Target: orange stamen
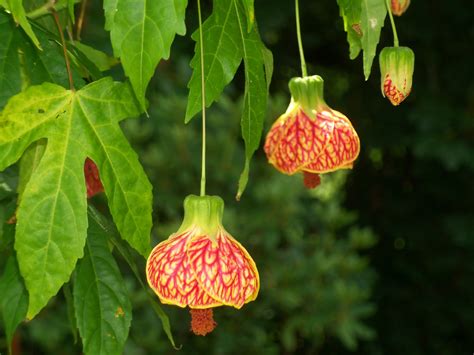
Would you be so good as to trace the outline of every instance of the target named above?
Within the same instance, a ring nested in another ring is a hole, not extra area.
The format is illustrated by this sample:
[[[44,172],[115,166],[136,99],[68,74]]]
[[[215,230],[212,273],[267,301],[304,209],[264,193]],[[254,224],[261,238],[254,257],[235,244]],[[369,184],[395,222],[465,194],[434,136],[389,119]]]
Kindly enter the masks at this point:
[[[204,336],[209,333],[213,331],[217,325],[213,318],[213,311],[211,307],[206,309],[190,309],[191,319],[191,330],[195,335],[199,335]]]
[[[303,171],[304,179],[304,183],[305,187],[309,189],[313,189],[319,186],[321,182],[321,179],[319,174]]]

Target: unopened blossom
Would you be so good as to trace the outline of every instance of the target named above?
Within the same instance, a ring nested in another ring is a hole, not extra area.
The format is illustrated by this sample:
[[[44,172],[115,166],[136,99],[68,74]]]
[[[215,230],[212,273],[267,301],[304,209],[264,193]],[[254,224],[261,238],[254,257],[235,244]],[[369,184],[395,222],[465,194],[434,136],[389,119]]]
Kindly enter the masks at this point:
[[[264,149],[269,161],[276,169],[285,174],[292,175],[301,171],[304,175],[304,184],[309,188],[317,187],[320,182],[319,174],[326,173],[342,169],[350,169],[358,156],[360,149],[360,143],[359,138],[349,119],[343,114],[329,107],[324,100],[323,91],[323,80],[319,75],[301,78],[293,78],[290,82],[289,86],[292,97],[290,104],[286,112],[278,118],[271,128],[266,138]]]
[[[407,47],[386,47],[381,52],[379,58],[381,74],[381,89],[383,97],[387,97],[394,106],[399,105],[410,94],[412,87],[412,82],[414,67],[415,56],[412,50]]]
[[[259,276],[255,263],[245,248],[226,231],[222,225],[222,218],[224,205],[222,199],[216,196],[191,196],[186,197],[184,204],[184,220],[179,230],[153,249],[147,261],[146,272],[149,285],[158,296],[161,302],[191,309],[192,320],[191,324],[194,334],[204,335],[213,330],[216,324],[212,316],[212,308],[225,305],[239,309],[248,302],[255,300],[259,290]]]
[[[406,11],[410,4],[410,0],[391,0],[391,11],[394,15],[401,16]]]

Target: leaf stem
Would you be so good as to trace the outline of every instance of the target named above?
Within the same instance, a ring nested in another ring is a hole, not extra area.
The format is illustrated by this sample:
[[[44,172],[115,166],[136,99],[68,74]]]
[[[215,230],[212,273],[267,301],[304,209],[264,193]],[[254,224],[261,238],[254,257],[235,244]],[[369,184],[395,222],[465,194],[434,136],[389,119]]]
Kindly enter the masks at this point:
[[[51,11],[58,29],[59,34],[60,36],[63,49],[63,52],[65,60],[69,81],[70,90],[75,91],[73,80],[72,73],[68,56],[66,43],[62,27],[60,23],[58,15],[54,7]]]
[[[399,41],[395,24],[393,16],[391,9],[390,3],[389,1],[391,0],[386,0],[386,5],[389,16],[391,23],[394,39],[394,47],[399,47]]]
[[[206,194],[206,106],[205,88],[204,69],[204,45],[203,41],[202,20],[201,11],[200,0],[197,0],[198,13],[199,25],[200,47],[201,74],[201,85],[202,107],[202,153],[201,172],[201,176],[200,195],[203,196]]]
[[[86,11],[87,1],[88,0],[83,0],[81,4],[80,13],[79,17],[77,21],[76,28],[76,38],[77,40],[81,40],[81,34],[83,26]]]
[[[301,63],[302,76],[304,77],[308,76],[307,71],[306,62],[305,60],[303,48],[301,36],[300,22],[299,11],[299,0],[295,0],[295,7],[296,21],[296,25],[298,44]]]
[[[37,8],[27,13],[26,16],[31,19],[35,19],[49,14],[51,10],[55,7],[56,3],[56,0],[51,0]],[[59,6],[58,5],[58,10],[62,9],[63,8],[67,6],[65,4],[59,8]]]

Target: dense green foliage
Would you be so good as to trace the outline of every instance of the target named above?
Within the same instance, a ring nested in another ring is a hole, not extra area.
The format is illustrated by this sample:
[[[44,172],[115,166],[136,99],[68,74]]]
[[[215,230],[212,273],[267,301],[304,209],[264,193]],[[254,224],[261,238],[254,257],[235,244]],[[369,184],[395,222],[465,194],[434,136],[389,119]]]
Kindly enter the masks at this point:
[[[174,338],[183,353],[316,354],[360,353],[365,355],[392,354],[456,354],[472,352],[472,329],[474,325],[474,263],[474,190],[471,183],[474,177],[474,84],[471,62],[474,37],[472,1],[461,0],[451,3],[414,1],[405,16],[396,19],[402,44],[411,46],[417,55],[413,92],[404,104],[395,108],[382,98],[376,63],[367,83],[362,68],[369,58],[350,61],[346,36],[350,37],[352,58],[363,48],[354,32],[345,33],[337,4],[350,4],[346,1],[301,2],[303,33],[310,73],[325,77],[328,104],[350,117],[362,140],[362,152],[354,170],[324,176],[322,186],[310,193],[302,187],[301,176],[284,177],[269,166],[261,150],[257,152],[250,171],[250,182],[241,202],[234,201],[238,178],[246,156],[240,125],[248,96],[242,95],[251,74],[243,68],[208,114],[208,193],[221,195],[226,203],[224,226],[245,245],[259,266],[262,285],[258,299],[240,310],[216,308],[217,330],[204,338],[190,335],[188,310],[162,306],[169,317]],[[174,353],[162,327],[167,322],[142,286],[144,259],[119,240],[127,236],[117,219],[118,232],[90,219],[89,241],[72,280],[35,319],[20,326],[17,337],[25,353],[71,354],[83,351],[117,353],[126,337],[130,320],[128,294],[133,308],[131,332],[124,349],[125,354]],[[188,36],[176,38],[169,62],[163,62],[148,86],[149,118],[125,121],[120,125],[137,154],[153,187],[153,244],[163,239],[176,230],[181,220],[183,197],[199,191],[200,151],[200,120],[183,125],[188,102],[186,86],[192,75],[189,63],[195,44],[189,36],[196,26],[195,3],[189,3],[186,17]],[[254,5],[260,36],[274,54],[275,66],[264,130],[285,110],[289,99],[287,81],[299,74],[292,1],[260,0]],[[15,165],[0,174],[0,268],[10,270],[0,279],[1,309],[18,311],[2,313],[5,324],[0,327],[0,352],[4,350],[12,328],[24,318],[28,306],[12,253],[14,226],[5,223],[14,213],[18,178],[18,169]],[[24,34],[5,32],[6,20],[0,17],[0,36],[22,36],[22,49],[36,66],[28,75],[34,85],[46,80],[68,87],[59,44],[44,39],[45,31],[35,31],[41,47],[50,46],[53,51],[37,52]],[[83,34],[84,42],[113,54],[100,4],[91,4]],[[0,106],[5,104],[11,89],[20,91],[22,74],[6,67],[0,72],[6,80],[0,81]],[[76,87],[83,87],[80,76],[102,75],[92,64],[82,68],[73,63]],[[112,222],[113,203],[102,196],[95,197],[91,203]],[[4,46],[19,41],[0,41],[0,53],[18,61],[18,47]],[[109,324],[117,341],[104,343],[91,337],[92,331],[107,333]],[[114,314],[113,319],[99,317],[93,307],[103,301]],[[145,63],[124,64],[126,71],[143,71],[145,78],[152,77]],[[87,308],[79,302],[86,286],[92,290]],[[146,83],[131,83],[139,98],[145,93]],[[96,116],[70,117],[69,121],[79,125]],[[381,46],[392,45],[390,31],[381,37]],[[116,80],[124,80],[125,76],[117,66],[112,72]],[[176,22],[168,35],[185,34]],[[121,135],[117,122],[101,115]],[[77,335],[76,323],[84,342],[73,342]],[[247,136],[253,148],[260,137]],[[248,15],[242,29],[253,28]],[[115,55],[119,54],[123,43],[114,45]],[[169,57],[166,49],[161,49],[160,59]],[[87,152],[97,152],[98,140],[93,145]],[[264,57],[256,60],[261,68],[265,62]],[[212,8],[205,4],[205,18]],[[115,23],[109,17],[108,31]],[[135,169],[124,169],[124,177]],[[364,16],[356,13],[348,18]]]

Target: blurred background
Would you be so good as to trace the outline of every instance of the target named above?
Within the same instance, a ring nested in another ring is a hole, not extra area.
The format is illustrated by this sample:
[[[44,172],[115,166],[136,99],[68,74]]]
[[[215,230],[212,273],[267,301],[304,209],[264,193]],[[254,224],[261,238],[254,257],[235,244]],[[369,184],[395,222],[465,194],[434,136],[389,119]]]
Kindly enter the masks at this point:
[[[380,77],[377,57],[368,81],[364,82],[361,57],[351,62],[336,0],[318,1],[301,0],[303,41],[310,74],[319,74],[325,79],[326,101],[351,119],[361,139],[362,150],[353,170],[324,175],[321,186],[310,192],[303,187],[302,176],[285,177],[269,166],[261,148],[252,163],[249,185],[240,203],[234,200],[239,175],[244,162],[243,142],[240,136],[240,119],[244,79],[241,71],[217,103],[209,110],[208,131],[208,193],[221,195],[226,202],[225,227],[245,246],[257,263],[262,281],[258,299],[239,310],[224,308],[215,309],[214,315],[219,327],[206,337],[193,336],[189,330],[189,314],[187,310],[163,306],[170,318],[172,331],[181,354],[409,354],[471,354],[474,350],[474,31],[474,1],[458,0],[450,2],[413,0],[406,14],[395,19],[401,44],[412,48],[416,56],[413,92],[401,106],[395,108],[380,94]],[[177,229],[182,219],[182,202],[187,194],[198,193],[200,178],[200,120],[196,119],[186,126],[184,120],[187,95],[186,85],[191,74],[188,64],[195,47],[189,36],[197,27],[195,3],[190,2],[187,12],[188,35],[176,39],[170,60],[161,63],[148,91],[150,118],[124,121],[123,127],[137,152],[154,187],[154,219],[153,242],[158,243]],[[262,37],[273,53],[275,66],[265,132],[279,115],[285,111],[290,99],[287,84],[290,78],[300,75],[294,20],[293,0],[257,0],[256,16]],[[71,336],[65,303],[60,294],[36,319],[21,327],[19,334],[25,354],[80,354],[82,347]],[[161,323],[124,262],[121,270],[126,277],[134,308],[132,327],[124,354],[175,354],[162,329]],[[104,19],[100,1],[89,4],[82,38],[84,42],[112,54],[108,34],[103,29]],[[387,19],[378,50],[393,43]],[[104,203],[104,196],[93,200],[98,207]],[[204,15],[210,14],[210,2],[205,2]],[[111,74],[122,79],[120,67]]]

